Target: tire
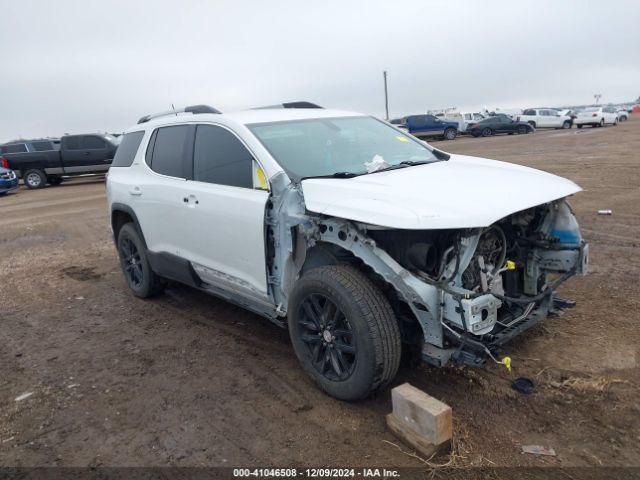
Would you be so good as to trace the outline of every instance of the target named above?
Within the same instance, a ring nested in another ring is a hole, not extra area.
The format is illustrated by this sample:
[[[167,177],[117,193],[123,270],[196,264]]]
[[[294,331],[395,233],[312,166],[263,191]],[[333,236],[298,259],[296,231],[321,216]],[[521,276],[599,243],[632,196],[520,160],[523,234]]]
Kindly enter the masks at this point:
[[[618,119],[619,118],[616,118],[613,123],[613,126],[617,126],[619,122]]]
[[[571,126],[571,122],[567,120],[563,122],[562,127],[564,129],[570,129],[572,125]]]
[[[447,140],[453,140],[456,138],[457,134],[457,130],[453,128],[446,128],[444,132],[444,139]]]
[[[603,117],[598,125],[600,127],[604,127],[605,123],[605,121]]]
[[[531,127],[535,129],[536,127],[536,123],[533,121],[529,121],[530,122],[528,122],[530,126],[531,124]]]
[[[517,133],[520,134],[525,134],[529,133],[529,129],[524,125],[521,125],[517,127]]]
[[[492,129],[487,127],[482,130],[481,134],[483,137],[487,137],[493,135],[493,133]]]
[[[623,116],[625,115],[621,116],[619,119],[619,122],[623,122],[628,120],[627,116]]]
[[[584,126],[582,124],[578,124],[576,125],[578,129],[580,129]]]
[[[471,132],[471,135],[475,138],[476,138],[480,137],[481,133],[481,132],[475,130]]]
[[[377,287],[359,270],[347,265],[331,265],[311,269],[298,280],[290,296],[289,305],[289,333],[295,353],[302,367],[327,394],[340,400],[353,401],[363,399],[385,386],[394,378],[399,366],[401,354],[401,339],[397,321],[388,301]]]
[[[124,277],[127,284],[134,294],[141,298],[148,298],[160,294],[164,289],[164,283],[161,278],[152,271],[148,258],[146,248],[141,236],[133,223],[128,223],[123,225],[118,233],[117,248]]]
[[[22,175],[24,184],[27,188],[32,189],[45,188],[47,181],[47,177],[45,173],[41,170],[35,169],[28,170]]]

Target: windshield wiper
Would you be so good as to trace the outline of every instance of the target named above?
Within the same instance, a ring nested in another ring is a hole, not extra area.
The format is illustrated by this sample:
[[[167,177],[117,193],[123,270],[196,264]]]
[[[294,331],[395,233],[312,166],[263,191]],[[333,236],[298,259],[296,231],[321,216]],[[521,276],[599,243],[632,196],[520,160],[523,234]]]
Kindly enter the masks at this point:
[[[301,180],[309,179],[322,178],[352,178],[363,174],[361,173],[357,173],[344,171],[342,172],[337,172],[330,174],[327,175],[309,176],[301,178]]]
[[[396,164],[391,165],[387,167],[378,169],[369,173],[375,173],[387,171],[396,169],[405,168],[412,166],[422,165],[424,164],[433,163],[433,161],[422,160],[418,161],[403,161]]]
[[[422,160],[414,161],[408,160],[410,161],[403,161],[399,163],[403,165],[413,166],[426,164],[435,162],[433,161],[435,160]]]

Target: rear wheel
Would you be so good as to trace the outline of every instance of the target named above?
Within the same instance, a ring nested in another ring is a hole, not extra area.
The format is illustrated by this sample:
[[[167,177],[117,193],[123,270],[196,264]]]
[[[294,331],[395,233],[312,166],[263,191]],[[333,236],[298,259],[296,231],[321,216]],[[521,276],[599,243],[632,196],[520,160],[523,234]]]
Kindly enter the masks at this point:
[[[401,346],[399,327],[388,301],[377,287],[359,270],[347,265],[331,265],[311,269],[300,278],[294,288],[289,301],[289,331],[295,353],[303,368],[319,385],[329,395],[342,400],[361,400],[388,383],[395,377],[400,362]]]
[[[567,121],[564,121],[562,127],[564,129],[570,129],[571,127],[571,123],[568,119]]]
[[[600,127],[604,127],[605,123],[604,117],[603,120],[602,118],[598,126]]]
[[[47,178],[45,173],[41,170],[36,169],[32,169],[26,171],[23,176],[23,180],[25,185],[31,189],[36,189],[45,187],[47,182]]]
[[[483,137],[487,137],[492,135],[493,133],[492,129],[490,128],[484,128],[481,133]]]
[[[517,132],[519,134],[527,134],[529,130],[525,125],[520,125],[519,127],[518,125]]]
[[[126,282],[135,295],[142,298],[146,298],[154,296],[162,292],[164,288],[164,284],[161,278],[152,271],[148,258],[145,246],[138,231],[132,223],[127,223],[120,230],[118,234],[117,249],[119,254],[121,266]]]
[[[476,138],[480,136],[481,134],[482,133],[476,130],[475,130],[471,132],[471,135]]]
[[[533,121],[529,121],[530,122],[528,122],[530,126],[531,124],[531,127],[535,129],[536,127],[536,123]]]
[[[578,129],[580,129],[584,126],[582,124],[578,124],[576,125]]]
[[[457,134],[457,133],[456,129],[452,128],[447,128],[444,132],[444,138],[447,140],[453,140],[456,138]]]

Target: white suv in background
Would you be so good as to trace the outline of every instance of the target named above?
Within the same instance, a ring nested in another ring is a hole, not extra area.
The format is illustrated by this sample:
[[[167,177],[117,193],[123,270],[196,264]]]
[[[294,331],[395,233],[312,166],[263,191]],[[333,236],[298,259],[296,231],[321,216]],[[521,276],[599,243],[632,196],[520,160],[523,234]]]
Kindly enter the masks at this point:
[[[571,128],[573,122],[571,117],[567,115],[562,115],[558,110],[547,108],[534,108],[524,110],[522,114],[516,116],[518,121],[529,123],[533,128],[562,128],[567,129]]]
[[[136,296],[144,298],[161,293],[169,280],[181,282],[235,303],[288,329],[295,353],[305,371],[329,394],[348,401],[363,398],[394,379],[403,347],[432,365],[441,366],[450,362],[480,365],[488,358],[495,360],[504,344],[546,317],[549,311],[569,304],[553,297],[557,287],[574,274],[585,271],[588,251],[566,198],[581,190],[573,182],[542,171],[502,162],[444,153],[376,118],[360,114],[322,109],[306,102],[226,114],[202,105],[145,117],[126,132],[109,171],[107,190],[113,233],[126,283]]]
[[[615,107],[587,107],[577,112],[577,116],[574,120],[574,122],[578,128],[582,128],[585,125],[590,125],[593,127],[601,127],[607,124],[614,125],[618,125],[618,115]]]

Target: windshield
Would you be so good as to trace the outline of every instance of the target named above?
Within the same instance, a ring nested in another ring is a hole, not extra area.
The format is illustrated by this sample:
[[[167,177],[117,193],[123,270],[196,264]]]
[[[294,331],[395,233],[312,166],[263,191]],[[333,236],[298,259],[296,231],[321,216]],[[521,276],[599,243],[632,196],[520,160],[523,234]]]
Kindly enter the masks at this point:
[[[322,118],[255,124],[247,125],[253,133],[294,181],[299,181],[303,178],[315,176],[328,176],[344,173],[361,175],[368,172],[366,163],[373,162],[375,157],[381,157],[385,165],[392,166],[405,162],[414,162],[421,163],[439,160],[423,143],[413,137],[403,133],[372,117],[340,117],[338,118]]]

